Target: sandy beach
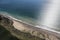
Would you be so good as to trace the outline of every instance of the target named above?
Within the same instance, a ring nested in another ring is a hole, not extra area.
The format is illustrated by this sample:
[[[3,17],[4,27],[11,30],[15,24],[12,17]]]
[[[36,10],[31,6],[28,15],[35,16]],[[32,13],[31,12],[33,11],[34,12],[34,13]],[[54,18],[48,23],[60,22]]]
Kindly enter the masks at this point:
[[[29,36],[33,37],[32,36],[36,36],[36,39],[38,37],[42,39],[46,39],[47,40],[46,38],[53,40],[54,39],[54,40],[58,40],[59,37],[60,37],[60,34],[42,27],[42,26],[37,27],[37,26],[32,26],[32,25],[30,25],[21,20],[21,21],[10,16],[0,15],[0,17],[4,18],[2,20],[3,22],[0,23],[1,25],[3,25],[6,29],[9,30],[12,34],[13,35],[17,37],[20,38],[20,37],[25,38],[25,36],[24,35],[28,35],[28,39],[29,39]],[[50,38],[47,38],[50,37]],[[6,21],[6,20],[8,20]],[[8,23],[10,23],[8,24]],[[49,36],[47,37],[47,36]],[[28,34],[29,34],[29,35]],[[27,37],[27,36],[26,36]],[[51,39],[52,38],[52,39]]]

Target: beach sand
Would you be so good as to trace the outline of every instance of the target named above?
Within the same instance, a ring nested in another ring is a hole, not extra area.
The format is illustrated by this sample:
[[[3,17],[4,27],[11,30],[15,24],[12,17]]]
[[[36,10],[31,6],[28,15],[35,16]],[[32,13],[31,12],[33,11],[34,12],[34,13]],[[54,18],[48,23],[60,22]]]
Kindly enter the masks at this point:
[[[44,39],[45,38],[45,40],[49,40],[50,39],[50,40],[59,40],[59,39],[57,39],[57,37],[55,36],[56,34],[53,35],[53,33],[50,34],[49,31],[45,30],[45,31],[43,29],[38,30],[38,29],[31,26],[28,26],[26,24],[23,23],[20,23],[21,22],[13,21],[14,23],[13,24],[15,29],[16,28],[18,30],[22,31],[22,32],[30,33],[31,35],[36,36],[41,38]],[[44,35],[44,36],[40,36],[40,35]],[[39,35],[40,32],[40,35]],[[47,36],[49,36],[47,37]],[[47,38],[46,37],[47,37]],[[49,38],[48,38],[49,37]]]
[[[45,29],[40,28],[30,25],[21,20],[16,19],[15,18],[9,16],[8,17],[3,15],[3,18],[5,18],[5,19],[2,19],[3,22],[0,22],[0,23],[2,23],[3,26],[10,31],[14,36],[16,35],[16,37],[19,37],[20,38],[30,39],[29,36],[33,37],[34,40],[36,36],[36,40],[37,40],[37,37],[39,37],[39,40],[41,38],[41,39],[50,40],[51,39],[51,40],[59,40],[58,38],[59,38],[60,35]],[[9,20],[11,19],[12,22],[13,22],[13,25],[9,25],[8,22],[10,22]],[[8,22],[6,20],[9,19]],[[32,36],[35,36],[35,37]],[[16,34],[14,35],[14,34]],[[26,35],[24,36],[24,35]],[[5,22],[6,22],[6,23]],[[7,24],[6,24],[7,23]],[[1,25],[1,24],[0,25]],[[9,29],[8,28],[9,28]],[[28,36],[27,36],[28,35]]]

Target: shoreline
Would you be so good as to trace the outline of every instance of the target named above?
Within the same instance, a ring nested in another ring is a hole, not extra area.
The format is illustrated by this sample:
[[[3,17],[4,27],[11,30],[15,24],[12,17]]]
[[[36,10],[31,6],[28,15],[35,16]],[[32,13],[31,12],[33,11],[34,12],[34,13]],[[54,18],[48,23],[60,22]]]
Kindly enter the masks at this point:
[[[51,31],[57,33],[59,33],[60,35],[60,32],[55,30],[53,30],[48,27],[44,28],[46,27],[42,28],[44,27],[40,27],[40,25],[36,26],[38,25],[33,25],[27,22],[17,19],[11,16],[7,16],[9,17],[13,20],[24,24],[29,25],[34,27],[41,28],[45,30]],[[42,26],[43,26],[43,25],[42,24]],[[48,30],[48,28],[49,28],[49,29]]]
[[[19,20],[13,17],[8,15],[9,16],[1,14],[2,15],[16,22],[18,22],[18,24],[20,23],[25,24],[32,27],[33,28],[35,28],[37,30],[41,30],[47,32],[49,33],[47,34],[53,34],[57,36],[59,36],[60,34],[60,32],[53,30],[47,28],[41,27],[36,25],[36,26],[29,24],[21,20]],[[17,25],[17,26],[18,26],[19,25]]]
[[[23,21],[15,18],[11,16],[8,16],[12,19],[14,20],[12,21],[16,21],[16,22],[25,24],[36,28],[41,29],[44,31],[48,32],[49,33],[54,34],[58,36],[60,35],[60,32],[55,30],[53,30],[48,27],[45,28],[38,25],[37,27],[37,25],[33,25]]]
[[[31,26],[31,25],[27,25],[27,24],[18,21],[18,20],[14,20],[12,19],[13,17],[12,18],[8,16],[5,16],[5,15],[1,15],[2,17],[1,18],[4,18],[2,21],[4,21],[4,22],[1,22],[2,24],[1,25],[3,24],[4,28],[5,28],[10,31],[9,32],[11,32],[12,35],[15,35],[17,38],[20,38],[21,37],[21,34],[22,34],[22,38],[26,34],[27,35],[27,33],[29,33],[29,35],[31,35],[31,36],[35,36],[40,38],[42,38],[47,40],[46,38],[53,40],[53,39],[55,40],[56,39],[58,40],[60,38],[60,34],[57,34],[56,32],[52,32],[51,30],[47,30],[47,29],[45,29],[39,26],[40,28],[37,27],[37,26]],[[8,24],[9,21],[8,22],[6,21],[8,19],[10,20],[11,19],[10,23],[12,23],[12,24]],[[6,24],[5,22],[7,22]],[[40,35],[42,35],[41,37]],[[26,33],[24,34],[24,33]],[[28,37],[29,38],[29,36]],[[49,38],[49,37],[51,37]],[[13,22],[13,23],[12,23]],[[10,26],[9,25],[10,25]],[[22,32],[22,33],[21,33]],[[21,34],[20,33],[21,33]],[[27,36],[26,36],[27,37]],[[48,36],[48,37],[47,37]],[[25,38],[25,37],[24,37]],[[51,38],[52,38],[52,39]]]

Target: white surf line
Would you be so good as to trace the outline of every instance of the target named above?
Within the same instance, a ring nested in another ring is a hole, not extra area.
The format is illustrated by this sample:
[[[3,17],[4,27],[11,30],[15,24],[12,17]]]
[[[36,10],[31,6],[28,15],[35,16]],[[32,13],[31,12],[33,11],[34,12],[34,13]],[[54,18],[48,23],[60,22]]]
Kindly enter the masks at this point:
[[[40,29],[47,30],[49,33],[49,31],[52,32],[60,34],[60,32],[53,30],[44,26],[45,27],[41,26],[38,26],[40,25],[35,26],[26,22],[23,21],[15,18],[11,16],[9,16],[10,18],[16,21],[24,23],[24,24],[29,25],[33,27],[42,28]]]
[[[17,19],[11,16],[7,13],[8,14],[4,14],[0,13],[0,15],[2,15],[6,17],[11,19],[12,20],[13,20],[24,23],[25,24],[33,26],[33,25],[27,22]]]
[[[27,22],[17,19],[11,16],[7,16],[13,20],[20,22],[21,22],[27,25],[33,26],[35,26]]]
[[[8,17],[12,19],[13,20],[24,23],[24,24],[29,25],[33,27],[41,28],[43,30],[47,30],[49,33],[49,31],[54,32],[60,34],[60,32],[53,30],[48,28],[43,25],[44,26],[37,25],[35,26],[26,22],[23,21],[15,18],[9,15],[2,14],[0,15],[5,15],[3,16]]]
[[[38,27],[45,30],[56,33],[60,34],[60,32],[49,28],[44,26],[45,27],[41,26],[37,26],[39,25],[35,26],[36,27]]]

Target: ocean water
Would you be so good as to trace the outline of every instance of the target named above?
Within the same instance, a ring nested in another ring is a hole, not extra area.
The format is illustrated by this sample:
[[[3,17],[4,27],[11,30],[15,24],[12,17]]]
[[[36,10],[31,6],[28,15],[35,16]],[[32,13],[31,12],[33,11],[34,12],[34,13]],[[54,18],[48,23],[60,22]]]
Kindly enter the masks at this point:
[[[0,11],[3,11],[8,13],[9,14],[17,16],[27,17],[35,19],[37,18],[38,12],[40,12],[42,5],[42,1],[40,0],[28,0],[30,1],[26,0],[0,0]]]
[[[0,13],[13,16],[13,17],[21,20],[21,19],[24,20],[29,21],[27,22],[31,21],[29,22],[35,22],[35,19],[36,21],[38,16],[41,12],[42,8],[45,1],[41,0],[0,0]]]

